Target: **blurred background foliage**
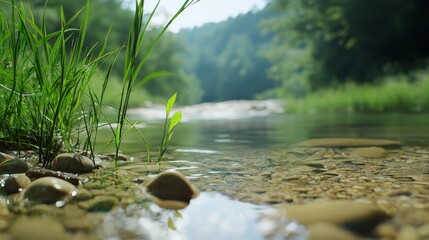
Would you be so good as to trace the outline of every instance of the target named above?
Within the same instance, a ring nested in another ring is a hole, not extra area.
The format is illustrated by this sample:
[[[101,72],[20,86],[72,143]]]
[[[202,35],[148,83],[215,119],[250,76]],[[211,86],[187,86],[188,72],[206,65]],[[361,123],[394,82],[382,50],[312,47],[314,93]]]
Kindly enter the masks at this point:
[[[142,105],[147,101],[160,102],[178,90],[178,103],[183,104],[240,99],[271,98],[292,98],[296,102],[306,98],[306,106],[310,99],[320,99],[326,94],[346,89],[375,88],[385,91],[392,88],[380,87],[387,82],[400,82],[409,86],[400,88],[411,93],[418,87],[429,86],[426,68],[429,55],[429,1],[419,0],[268,0],[266,8],[256,9],[219,23],[206,24],[201,27],[166,34],[159,43],[142,72],[142,76],[155,71],[166,70],[175,74],[149,83],[133,100],[132,106]],[[91,0],[90,24],[87,39],[88,46],[103,42],[110,28],[108,50],[113,51],[121,47],[126,42],[133,12],[125,8],[121,0]],[[86,4],[84,0],[48,0],[46,11],[49,32],[59,29],[59,6],[62,5],[67,17],[71,17]],[[429,103],[424,101],[409,101],[419,105],[406,107],[402,106],[398,109],[387,107],[381,108],[391,110],[422,110],[429,109]],[[36,17],[42,18],[45,0],[22,1],[30,4]],[[124,56],[120,55],[114,70],[114,75],[120,75],[123,67]],[[150,39],[159,29],[155,25],[146,34]],[[110,102],[114,104],[115,81],[110,88],[112,92]],[[353,110],[361,109],[352,106]],[[407,97],[415,95],[407,93]],[[399,96],[388,99],[402,98]]]

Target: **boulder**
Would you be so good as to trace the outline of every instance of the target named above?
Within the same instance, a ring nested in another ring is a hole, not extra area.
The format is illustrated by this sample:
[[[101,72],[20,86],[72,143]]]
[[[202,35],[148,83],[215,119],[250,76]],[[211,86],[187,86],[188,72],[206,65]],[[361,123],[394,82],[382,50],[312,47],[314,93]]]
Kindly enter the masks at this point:
[[[56,156],[52,163],[52,170],[78,174],[91,172],[94,168],[94,163],[89,158],[79,154],[69,153],[63,153]]]
[[[351,151],[351,155],[366,158],[384,158],[387,156],[387,152],[384,148],[378,147],[361,147],[363,148],[358,148],[354,149]]]

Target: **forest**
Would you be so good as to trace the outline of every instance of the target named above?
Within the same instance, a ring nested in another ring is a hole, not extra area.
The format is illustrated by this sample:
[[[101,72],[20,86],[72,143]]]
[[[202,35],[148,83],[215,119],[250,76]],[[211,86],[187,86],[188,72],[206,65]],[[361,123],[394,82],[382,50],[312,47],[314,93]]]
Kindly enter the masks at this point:
[[[265,8],[251,11],[218,23],[210,23],[194,29],[184,29],[177,33],[167,32],[160,40],[140,74],[142,78],[154,71],[169,71],[171,75],[161,77],[144,85],[130,102],[131,106],[139,106],[149,102],[162,102],[177,91],[179,104],[189,104],[230,100],[275,98],[288,99],[290,110],[320,108],[331,108],[335,110],[370,111],[423,111],[429,109],[429,100],[425,93],[429,86],[427,63],[429,55],[429,14],[429,3],[422,0],[371,1],[367,0],[293,0],[270,0]],[[85,45],[90,46],[99,45],[94,51],[101,50],[101,43],[107,39],[106,51],[115,51],[124,46],[132,20],[133,12],[125,7],[121,0],[91,0],[90,16]],[[70,19],[85,5],[85,1],[43,0],[34,0],[23,4],[30,4],[36,19],[46,18],[48,32],[60,29],[60,8],[64,9],[65,17]],[[115,105],[118,95],[115,91],[120,84],[120,77],[109,84],[107,104]],[[120,76],[125,56],[121,52],[117,57],[112,76]],[[153,24],[146,34],[149,40],[160,31],[160,27]],[[100,75],[109,69],[107,62],[99,68]],[[94,85],[98,85],[98,80],[94,78]],[[7,12],[6,7],[2,5],[2,10]]]

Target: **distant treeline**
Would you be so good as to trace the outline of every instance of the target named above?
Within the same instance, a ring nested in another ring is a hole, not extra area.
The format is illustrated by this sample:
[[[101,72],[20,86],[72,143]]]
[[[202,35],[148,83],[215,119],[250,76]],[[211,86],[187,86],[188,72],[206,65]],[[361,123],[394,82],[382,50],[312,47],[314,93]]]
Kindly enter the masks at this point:
[[[169,33],[164,36],[143,69],[142,77],[154,71],[166,70],[175,74],[153,81],[144,86],[147,98],[165,99],[174,92],[178,91],[178,102],[184,104],[197,103],[203,101],[217,101],[237,99],[252,99],[256,97],[302,97],[315,90],[326,87],[338,86],[345,82],[363,83],[374,82],[386,75],[402,74],[417,69],[426,67],[429,54],[429,1],[416,0],[271,0],[265,9],[249,12],[216,24],[207,24],[198,28],[181,30],[178,34]],[[134,12],[124,8],[122,0],[91,0],[90,19],[86,43],[90,47],[105,40],[110,28],[108,51],[114,51],[125,44]],[[23,4],[30,4],[35,17],[40,19],[44,16],[49,24],[48,31],[58,30],[60,25],[60,5],[62,5],[67,19],[72,18],[84,5],[85,1],[49,0],[45,6],[45,0],[23,1]],[[124,54],[119,54],[113,73],[119,76],[123,70]],[[146,34],[146,42],[150,42],[158,29],[155,25]],[[7,11],[7,4],[1,2],[1,11]],[[76,21],[74,27],[79,28],[79,22]]]

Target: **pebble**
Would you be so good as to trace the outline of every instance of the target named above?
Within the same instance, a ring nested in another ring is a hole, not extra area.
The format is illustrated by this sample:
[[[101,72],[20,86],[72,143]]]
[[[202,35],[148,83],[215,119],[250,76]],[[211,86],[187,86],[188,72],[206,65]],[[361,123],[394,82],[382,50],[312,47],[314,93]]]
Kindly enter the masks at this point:
[[[94,198],[84,202],[80,202],[78,205],[83,208],[87,210],[89,212],[107,212],[109,211],[118,204],[118,200],[116,197],[112,196],[96,196]]]
[[[24,174],[10,174],[12,175],[7,175],[3,177],[0,181],[0,189],[2,189],[7,195],[16,193],[21,191],[27,187],[31,182],[31,180]]]
[[[63,153],[58,155],[54,158],[54,159],[52,163],[52,170],[65,172],[70,173],[74,173],[78,174],[91,172],[94,168],[94,164],[92,160],[89,159],[89,158],[82,155],[71,153]]]
[[[58,171],[53,171],[45,169],[32,169],[34,170],[29,170],[25,173],[29,178],[33,179],[37,179],[43,177],[53,177],[61,179],[66,181],[76,186],[80,185],[80,179],[76,176],[72,174],[62,172]]]
[[[197,197],[200,191],[189,182],[184,175],[178,172],[164,172],[153,177],[147,180],[144,184],[147,190],[153,197],[154,202],[163,207],[176,209],[176,207],[179,209],[185,207],[189,204],[191,199]]]
[[[402,145],[402,142],[390,140],[373,139],[353,138],[322,138],[318,139],[312,139],[308,140],[295,144],[295,146],[302,147],[375,147],[373,146],[384,147],[382,146],[389,147],[393,146],[397,147]]]
[[[276,206],[289,217],[305,225],[309,225],[317,223],[327,223],[341,225],[353,226],[353,229],[358,232],[371,229],[378,223],[388,218],[388,215],[374,204],[362,204],[347,200],[340,200],[336,201],[326,201],[314,202],[301,205],[281,204]]]
[[[336,225],[328,223],[315,223],[317,224],[313,224],[308,227],[309,233],[308,239],[311,240],[359,240],[360,238],[352,233],[349,232],[341,228]]]
[[[62,224],[52,218],[48,216],[34,217],[21,216],[13,222],[9,228],[9,232],[11,239],[18,240],[38,239],[42,240],[60,240],[69,239]]]
[[[29,166],[27,162],[23,160],[15,158],[10,159],[6,160],[0,162],[0,174],[6,174],[21,173],[25,173],[29,168]]]
[[[51,177],[44,177],[33,181],[23,193],[23,199],[27,200],[33,204],[40,203],[51,204],[55,204],[59,206],[63,206],[63,205],[77,194],[77,190],[75,186],[63,180],[57,178]]]
[[[419,240],[420,238],[418,232],[416,228],[410,225],[406,225],[402,227],[401,228],[398,234],[397,239],[398,240]]]
[[[0,163],[6,160],[9,160],[14,158],[13,156],[0,152]]]
[[[384,148],[378,147],[366,147],[362,148],[357,148],[352,150],[351,153],[352,156],[357,156],[365,158],[383,158],[387,157],[387,152]]]

